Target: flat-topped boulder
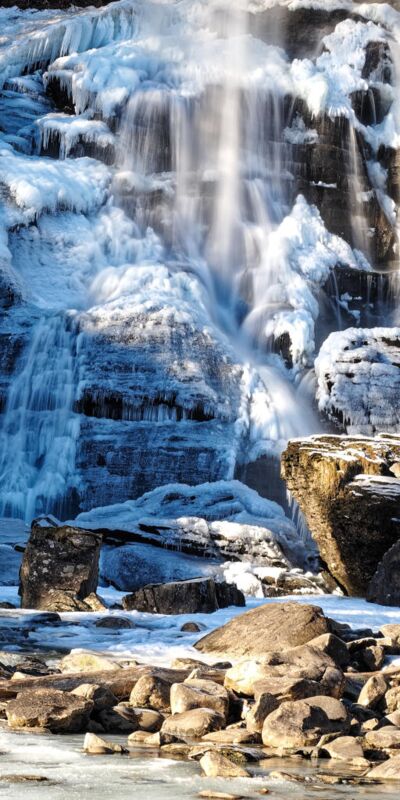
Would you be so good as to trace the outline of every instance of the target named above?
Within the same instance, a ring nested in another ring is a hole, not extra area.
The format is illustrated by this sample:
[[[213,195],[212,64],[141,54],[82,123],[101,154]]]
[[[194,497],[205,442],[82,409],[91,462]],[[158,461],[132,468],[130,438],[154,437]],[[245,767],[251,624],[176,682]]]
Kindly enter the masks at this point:
[[[333,576],[348,593],[354,595],[364,594],[384,555],[400,537],[399,505],[400,501],[400,436],[380,434],[376,437],[323,435],[291,440],[282,456],[282,474],[292,495],[299,505],[305,517],[313,538],[318,544],[321,556]]]
[[[317,636],[329,632],[329,623],[319,606],[290,602],[288,603],[270,603],[251,610],[234,618],[230,622],[201,638],[194,646],[200,651],[231,655],[237,657],[252,656],[256,657],[280,648],[289,648],[306,643]]]
[[[158,584],[149,584],[136,592],[123,598],[123,606],[127,611],[136,610],[141,612],[165,614],[210,613],[218,609],[232,605],[241,606],[245,605],[244,595],[235,586],[216,582],[211,578],[195,578],[197,579]]]
[[[56,590],[71,593],[80,601],[97,591],[99,557],[102,538],[100,534],[68,526],[57,526],[50,517],[49,519],[33,522],[30,537],[25,550],[20,572],[20,584],[21,606],[27,608],[48,609],[48,597]]]

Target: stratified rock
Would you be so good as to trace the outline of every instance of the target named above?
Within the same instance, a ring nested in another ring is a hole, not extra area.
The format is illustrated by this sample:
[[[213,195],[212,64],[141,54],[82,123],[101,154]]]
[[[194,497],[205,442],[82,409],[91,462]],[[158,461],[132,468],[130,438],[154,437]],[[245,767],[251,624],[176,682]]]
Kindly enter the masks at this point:
[[[344,331],[332,333],[324,342],[315,363],[315,369],[318,383],[317,394],[319,409],[345,428],[346,433],[372,435],[380,431],[395,433],[400,430],[400,412],[398,400],[400,389],[400,328],[375,328],[369,329],[349,328]]]
[[[33,523],[28,545],[25,550],[20,573],[20,584],[21,606],[27,608],[45,608],[49,592],[56,590],[72,593],[80,600],[97,591],[98,567],[101,539],[99,534],[67,526],[55,527],[50,523]]]
[[[208,733],[224,728],[225,720],[224,716],[216,711],[206,708],[197,708],[182,713],[176,714],[166,719],[161,730],[162,734],[167,735],[180,740],[189,741],[192,739],[199,739]]]
[[[340,701],[330,697],[318,696],[307,699],[284,703],[267,717],[263,725],[262,737],[264,745],[270,747],[284,749],[301,748],[316,745],[323,735],[331,733],[346,734],[349,728],[349,723],[346,709]]]
[[[198,579],[162,584],[151,584],[133,594],[123,597],[123,607],[127,610],[135,610],[143,612],[173,615],[187,613],[209,613],[227,605],[245,605],[244,595],[234,587],[221,585],[217,588],[216,582],[211,578],[198,578]]]
[[[11,728],[35,727],[48,729],[54,733],[76,733],[84,730],[88,722],[90,714],[93,708],[93,702],[64,691],[49,689],[38,689],[34,690],[21,692],[15,700],[11,700],[7,705],[6,712],[8,723]]]
[[[203,771],[207,777],[240,778],[250,778],[250,773],[242,767],[220,753],[210,750],[203,755],[199,762]]]
[[[280,647],[287,648],[306,643],[317,636],[329,632],[329,624],[322,611],[318,606],[307,605],[298,603],[270,603],[247,612],[236,617],[225,625],[215,630],[198,641],[194,647],[203,652],[211,652],[236,656],[259,656]]]
[[[367,600],[384,605],[400,606],[400,542],[396,542],[385,554],[369,584],[367,591]],[[394,494],[394,498],[400,509],[400,481],[398,481],[399,487]]]
[[[398,512],[400,497],[400,480],[396,477],[400,456],[400,438],[382,435],[375,438],[321,435],[290,441],[282,457],[282,473],[288,487],[304,514],[311,532],[319,547],[322,558],[337,581],[351,594],[363,595],[384,554],[400,537],[400,524]]]

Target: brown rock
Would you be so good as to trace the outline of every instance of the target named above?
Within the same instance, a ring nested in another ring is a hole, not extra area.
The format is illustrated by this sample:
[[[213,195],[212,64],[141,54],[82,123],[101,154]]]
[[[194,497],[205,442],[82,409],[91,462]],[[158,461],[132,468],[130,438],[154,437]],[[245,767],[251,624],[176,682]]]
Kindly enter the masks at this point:
[[[229,696],[227,691],[224,687],[213,681],[207,680],[198,680],[188,679],[183,683],[179,683],[171,685],[170,701],[172,714],[182,713],[194,708],[210,708],[217,711],[227,719],[229,710]]]
[[[336,665],[343,669],[347,667],[350,661],[348,650],[345,643],[339,637],[332,633],[326,633],[315,638],[308,642],[309,645],[320,649],[332,658]]]
[[[399,538],[400,530],[395,511],[398,507],[400,482],[394,477],[389,479],[391,465],[400,460],[400,438],[382,435],[375,438],[323,435],[290,441],[282,457],[282,475],[304,514],[311,532],[320,549],[321,556],[333,576],[349,594],[363,595],[385,553]]]
[[[244,656],[260,656],[269,651],[281,648],[288,648],[306,643],[317,636],[330,632],[328,623],[320,607],[291,602],[289,603],[270,603],[239,615],[226,624],[207,635],[198,641],[195,646],[199,651],[233,655],[237,657]]]
[[[207,777],[240,778],[250,778],[250,773],[242,767],[220,753],[209,750],[200,760],[200,766]]]
[[[389,756],[394,755],[393,751],[400,750],[400,728],[396,728],[390,725],[389,725],[377,730],[367,732],[364,741],[366,751],[380,751]]]
[[[119,664],[110,659],[92,652],[74,652],[64,657],[60,663],[60,668],[63,673],[73,673],[107,671],[113,671],[120,668]]]
[[[95,626],[100,628],[119,629],[130,629],[135,628],[134,622],[130,620],[126,617],[112,616],[111,615],[102,618],[96,621]]]
[[[25,550],[20,572],[20,584],[21,606],[25,608],[47,608],[48,593],[52,590],[65,591],[74,594],[80,601],[96,591],[98,579],[98,567],[100,548],[102,538],[99,534],[68,526],[56,527],[33,522],[29,541]]]
[[[393,646],[400,646],[400,624],[385,624],[379,629],[385,638],[389,640]]]
[[[150,733],[158,732],[161,728],[165,718],[163,714],[153,709],[143,708],[132,708],[133,713],[136,718],[137,725],[140,730]]]
[[[186,712],[174,715],[166,719],[162,726],[161,733],[183,741],[187,741],[200,739],[208,733],[216,730],[220,730],[225,724],[225,720],[224,716],[217,712],[207,708],[197,708]]]
[[[137,682],[131,692],[129,701],[132,706],[152,708],[159,711],[170,712],[170,695],[172,682],[155,675],[143,675]]]
[[[82,684],[72,690],[72,694],[93,702],[95,711],[101,711],[107,708],[111,708],[118,704],[118,700],[108,687],[95,684]]]
[[[320,750],[328,754],[330,758],[341,761],[343,761],[354,766],[365,767],[365,768],[369,766],[369,762],[364,757],[364,751],[359,741],[351,736],[341,736],[321,746]]]
[[[107,708],[101,711],[97,715],[97,719],[101,724],[106,732],[117,734],[129,734],[134,731],[139,727],[138,718],[133,708],[128,703],[119,703],[112,708]]]
[[[358,704],[372,709],[376,707],[384,697],[387,691],[388,686],[386,681],[382,674],[370,677],[363,687],[358,698]]]
[[[88,753],[94,755],[119,754],[123,754],[129,752],[122,745],[110,742],[90,732],[86,733],[83,745],[83,750]]]
[[[381,780],[385,781],[388,780],[400,781],[400,754],[375,767],[367,773],[367,778],[374,780]]]
[[[46,728],[55,733],[75,733],[85,730],[90,714],[93,709],[93,702],[64,691],[40,689],[39,690],[21,692],[16,699],[9,702],[6,709],[8,724],[11,728],[22,728],[26,727],[33,728]]]
[[[263,742],[265,746],[287,750],[312,746],[317,744],[323,735],[330,733],[346,734],[349,728],[348,716],[345,708],[340,701],[330,697],[320,696],[292,702],[285,702],[275,711],[270,714],[265,720],[262,733]]]

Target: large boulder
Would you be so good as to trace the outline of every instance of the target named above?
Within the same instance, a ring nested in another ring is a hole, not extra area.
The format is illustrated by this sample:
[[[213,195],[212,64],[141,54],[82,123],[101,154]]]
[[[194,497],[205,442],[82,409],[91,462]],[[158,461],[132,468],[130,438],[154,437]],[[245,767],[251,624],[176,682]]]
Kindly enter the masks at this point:
[[[192,709],[182,713],[175,714],[166,719],[161,728],[161,732],[166,736],[185,741],[200,739],[205,735],[213,731],[219,730],[225,726],[225,717],[217,711],[205,707]]]
[[[212,578],[197,578],[197,579],[161,584],[149,584],[136,592],[123,598],[123,605],[126,610],[135,610],[143,612],[165,614],[169,615],[200,612],[205,613],[210,613],[221,607],[232,605],[245,606],[244,595],[234,586],[216,583]]]
[[[319,547],[321,556],[333,576],[349,594],[359,595],[364,594],[383,556],[400,537],[399,505],[400,493],[400,437],[381,434],[375,438],[323,435],[290,441],[282,457],[282,474],[290,491],[304,514],[312,535]]]
[[[384,605],[400,606],[400,541],[398,541],[386,552],[369,584],[367,591],[367,600]],[[400,509],[400,481],[397,481],[399,485],[395,488],[394,497]]]
[[[33,522],[29,540],[24,555],[20,573],[20,584],[21,606],[27,608],[47,608],[48,593],[56,590],[64,590],[82,600],[96,591],[98,579],[98,569],[100,549],[102,537],[98,534],[69,526],[56,527],[51,521]]]
[[[247,612],[236,617],[225,625],[208,634],[198,641],[195,646],[199,651],[233,655],[237,657],[252,656],[256,657],[279,648],[289,648],[304,644],[317,636],[329,632],[329,623],[319,606],[308,605],[294,602],[289,603],[270,603]]]
[[[8,724],[11,728],[45,728],[54,733],[76,733],[84,730],[88,722],[90,714],[94,706],[93,701],[67,692],[54,689],[34,689],[20,692],[16,699],[12,700],[7,704],[6,713]]]
[[[349,722],[347,712],[343,704],[339,700],[324,696],[317,696],[297,701],[282,703],[278,709],[267,716],[263,725],[262,738],[265,746],[287,750],[315,746],[323,735],[332,733],[345,734],[349,729]]]
[[[193,679],[188,679],[183,683],[173,684],[171,688],[171,710],[172,714],[182,713],[195,708],[208,708],[216,710],[227,719],[229,710],[229,696],[227,690],[222,686],[211,680]]]

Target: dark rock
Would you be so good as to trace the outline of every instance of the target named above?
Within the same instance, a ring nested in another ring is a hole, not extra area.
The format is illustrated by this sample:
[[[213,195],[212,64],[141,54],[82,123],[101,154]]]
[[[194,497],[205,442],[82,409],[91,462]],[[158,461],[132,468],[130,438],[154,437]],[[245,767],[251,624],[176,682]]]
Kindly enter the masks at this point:
[[[101,535],[68,526],[57,527],[33,522],[30,537],[24,555],[20,573],[20,584],[21,606],[26,608],[48,608],[49,591],[62,591],[74,594],[79,601],[96,591],[98,578],[98,567],[101,539]]]
[[[151,584],[133,594],[123,598],[123,606],[127,611],[134,610],[143,612],[164,614],[203,613],[209,613],[227,605],[245,605],[244,597],[242,593],[234,587],[226,584],[218,584],[211,578],[200,578],[191,580],[162,584]]]
[[[324,435],[290,441],[282,457],[282,474],[289,488],[304,514],[313,537],[319,546],[321,557],[337,581],[351,594],[360,595],[364,593],[384,554],[400,536],[398,514],[400,491],[400,481],[389,471],[400,461],[400,442],[399,438],[382,435],[375,438],[361,437],[345,437]]]
[[[108,616],[100,619],[96,621],[95,626],[99,628],[114,629],[118,630],[121,629],[132,629],[136,627],[134,622],[125,617]]]
[[[317,636],[329,632],[329,624],[319,607],[297,603],[270,603],[237,616],[227,624],[205,636],[196,643],[195,647],[202,652],[228,653],[237,656],[257,656],[262,655],[279,647],[286,648],[307,643]]]
[[[84,730],[93,707],[93,702],[73,695],[68,692],[51,689],[23,690],[16,699],[9,702],[6,709],[8,723],[11,728],[35,727],[48,729],[54,733],[76,733]]]
[[[385,554],[378,566],[376,571],[369,584],[367,590],[367,600],[384,605],[400,606],[400,542],[396,542]],[[397,501],[400,508],[400,493],[399,491]]]
[[[183,632],[200,632],[201,628],[199,624],[195,622],[187,622],[182,625],[180,630]]]

